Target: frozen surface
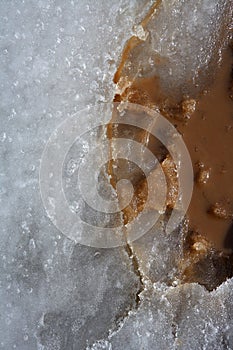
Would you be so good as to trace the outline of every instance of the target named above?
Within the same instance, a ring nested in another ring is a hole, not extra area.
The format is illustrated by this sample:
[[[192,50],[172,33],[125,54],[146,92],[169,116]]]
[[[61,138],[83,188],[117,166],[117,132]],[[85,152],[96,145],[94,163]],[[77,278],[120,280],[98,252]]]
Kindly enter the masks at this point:
[[[118,58],[125,42],[129,36],[135,17],[140,18],[146,10],[146,1],[103,1],[99,3],[92,1],[55,1],[51,0],[31,1],[4,1],[0,1],[0,50],[1,64],[0,68],[1,114],[0,146],[1,154],[1,236],[0,249],[1,253],[0,330],[0,348],[6,350],[15,349],[84,349],[88,343],[106,334],[108,327],[129,308],[133,306],[138,286],[138,279],[133,272],[130,261],[123,249],[104,251],[77,246],[67,239],[52,225],[45,212],[40,198],[38,177],[40,160],[45,143],[55,127],[69,115],[85,107],[88,103],[108,100],[112,100],[114,94],[112,80]]]
[[[144,38],[137,30],[135,34],[142,39],[141,43],[134,48],[122,74],[133,80],[135,77],[157,75],[160,79],[161,84],[166,94],[178,101],[184,96],[194,96],[204,88],[213,75],[216,65],[221,58],[221,52],[227,43],[231,35],[233,7],[232,2],[227,0],[199,0],[195,1],[189,0],[166,0],[161,2],[156,11],[149,21],[144,27]]]
[[[232,2],[227,0],[199,0],[195,1],[189,0],[174,0],[173,2],[165,1],[163,8],[155,20],[150,23],[148,29],[156,34],[152,36],[151,42],[152,48],[161,58],[162,64],[158,66],[158,74],[161,78],[162,85],[168,89],[171,94],[177,91],[177,96],[181,96],[184,94],[193,95],[193,85],[197,84],[196,89],[197,93],[203,88],[208,80],[208,74],[211,76],[215,66],[221,57],[221,52],[229,38],[232,21]]]
[[[149,285],[142,294],[141,306],[137,309],[136,295],[142,287],[131,261],[123,248],[106,250],[89,248],[75,244],[63,236],[51,223],[47,217],[40,198],[38,178],[40,158],[46,142],[54,128],[68,116],[94,102],[110,101],[114,95],[112,80],[124,43],[131,35],[131,29],[135,23],[140,21],[149,6],[150,1],[75,1],[43,0],[37,1],[1,0],[0,5],[0,93],[1,127],[0,134],[1,168],[0,172],[1,188],[0,294],[0,349],[40,350],[125,349],[201,349],[217,349],[233,349],[231,317],[232,282],[230,281],[211,294],[196,285],[173,288],[162,285],[157,281],[165,281],[174,263],[173,251],[174,237],[168,237],[163,241],[162,229],[153,231],[151,237],[142,242],[140,247],[135,245],[135,253],[141,248],[140,263],[143,276]],[[149,279],[158,283],[152,288]],[[118,330],[120,320],[122,324]]]
[[[204,288],[196,284],[186,285],[174,288],[159,284],[148,285],[146,290],[142,295],[143,302],[137,313],[132,312],[119,330],[109,336],[107,340],[96,343],[91,349],[121,349],[122,344],[127,344],[127,350],[141,349],[145,350],[150,349],[156,350],[165,349],[188,349],[192,350],[203,349],[207,350],[224,349],[232,349],[232,333],[233,323],[230,314],[232,314],[232,281],[228,281],[217,290],[210,295]]]

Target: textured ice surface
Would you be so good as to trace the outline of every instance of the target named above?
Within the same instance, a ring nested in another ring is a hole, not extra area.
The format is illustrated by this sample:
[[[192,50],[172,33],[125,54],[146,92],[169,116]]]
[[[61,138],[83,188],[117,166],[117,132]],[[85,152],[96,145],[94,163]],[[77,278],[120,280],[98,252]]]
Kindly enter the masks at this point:
[[[153,32],[151,42],[152,48],[164,61],[158,69],[158,73],[161,78],[161,82],[172,95],[176,90],[178,95],[188,94],[193,95],[193,84],[199,84],[202,88],[208,80],[207,75],[217,63],[221,56],[221,50],[228,40],[230,31],[230,25],[232,25],[232,2],[225,0],[199,0],[195,1],[189,0],[174,0],[173,2],[165,1],[163,8],[155,20],[150,22],[149,30]],[[196,91],[200,91],[199,86]]]
[[[0,1],[0,53],[1,129],[0,133],[1,167],[1,234],[0,249],[1,253],[0,330],[0,348],[6,350],[15,349],[84,349],[87,341],[91,342],[105,335],[109,326],[129,308],[134,304],[135,294],[138,289],[138,279],[132,271],[131,263],[123,249],[100,251],[75,245],[56,230],[47,217],[40,198],[38,178],[39,164],[45,144],[54,128],[69,115],[85,107],[89,103],[112,99],[114,94],[112,78],[124,43],[128,38],[136,16],[139,20],[146,10],[144,1],[67,1],[42,0],[38,1],[16,1]]]
[[[140,308],[124,318],[130,309],[136,309],[135,295],[140,290],[139,279],[128,256],[123,249],[99,250],[76,245],[65,237],[51,224],[43,208],[39,193],[38,172],[42,151],[49,136],[56,126],[68,116],[92,102],[111,100],[114,94],[112,78],[125,41],[131,36],[131,27],[141,19],[148,8],[150,2],[117,0],[96,2],[92,1],[26,0],[1,0],[0,5],[0,92],[1,128],[0,132],[1,168],[0,174],[1,180],[0,303],[0,348],[7,350],[13,349],[28,350],[81,350],[87,347],[94,349],[194,349],[233,349],[231,317],[232,281],[227,283],[211,294],[207,293],[202,287],[195,285],[173,288],[158,284],[144,292]],[[174,262],[172,255],[174,238],[167,237],[164,242],[161,229],[156,237],[156,231],[142,243],[143,274],[154,281],[164,280]],[[117,326],[118,321],[123,319],[123,324]],[[134,250],[139,252],[137,245]]]
[[[98,343],[93,346],[91,350],[98,349],[122,349],[122,344],[127,344],[127,350],[132,350],[137,349],[144,350],[151,349],[155,350],[166,349],[188,349],[192,350],[203,349],[207,350],[224,349],[232,349],[232,334],[233,324],[231,316],[232,312],[232,281],[228,281],[217,290],[210,294],[202,287],[196,284],[184,285],[180,287],[170,287],[160,284],[149,285],[144,293],[141,294],[143,302],[137,311],[129,314],[125,322],[119,330],[110,336],[102,343],[102,347],[97,347]]]
[[[185,95],[195,96],[195,94],[205,87],[213,73],[215,66],[221,57],[221,51],[229,39],[230,35],[230,29],[232,25],[232,2],[227,0],[166,0],[161,2],[153,16],[145,27],[145,38],[142,38],[136,30],[135,35],[142,39],[141,44],[137,45],[125,66],[123,74],[128,76],[132,81],[135,77],[157,75],[160,79],[161,85],[170,96],[179,100]]]

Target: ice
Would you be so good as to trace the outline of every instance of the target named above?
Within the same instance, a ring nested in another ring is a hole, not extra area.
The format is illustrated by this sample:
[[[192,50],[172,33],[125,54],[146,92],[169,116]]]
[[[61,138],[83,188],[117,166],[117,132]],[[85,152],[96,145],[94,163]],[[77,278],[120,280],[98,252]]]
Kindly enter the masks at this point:
[[[146,77],[154,75],[159,76],[161,85],[167,96],[178,102],[185,96],[194,97],[207,86],[213,76],[213,73],[218,62],[221,58],[221,53],[229,40],[231,35],[232,17],[232,2],[224,0],[199,0],[194,2],[191,0],[179,0],[170,1],[164,0],[160,4],[144,29],[147,34],[143,34],[148,38],[141,38],[141,32],[138,28],[134,35],[138,37],[141,41],[131,52],[122,73],[122,77],[126,76],[128,80],[132,81],[137,77]]]
[[[169,90],[170,94],[177,90],[178,96],[186,95],[193,96],[193,85],[197,85],[196,90],[198,93],[203,88],[208,81],[207,76],[212,75],[212,71],[221,57],[221,51],[228,41],[232,22],[232,4],[224,0],[201,0],[195,2],[183,0],[181,1],[174,1],[169,7],[168,2],[164,2],[165,6],[156,19],[152,22],[149,30],[156,34],[152,36],[152,48],[165,62],[158,69],[158,74],[161,78],[161,84]]]
[[[0,69],[1,109],[0,147],[1,155],[1,239],[0,248],[1,252],[0,331],[0,348],[6,350],[15,349],[81,349],[105,334],[108,326],[134,304],[134,296],[138,289],[138,280],[133,271],[131,263],[123,248],[105,251],[77,246],[57,230],[49,220],[44,210],[40,196],[38,179],[40,160],[45,144],[53,130],[67,117],[94,102],[111,101],[114,95],[113,76],[124,43],[129,37],[135,18],[139,20],[148,9],[149,2],[104,1],[100,4],[92,1],[65,1],[41,0],[36,2],[28,0],[17,1],[2,1],[0,5],[0,47],[1,65]],[[74,165],[70,164],[69,171],[72,171]]]
[[[0,49],[1,65],[0,69],[1,113],[0,147],[1,155],[0,176],[1,184],[0,301],[0,348],[5,350],[16,349],[24,350],[119,349],[149,349],[176,348],[180,336],[184,349],[207,349],[226,348],[231,349],[233,345],[231,317],[232,280],[227,282],[210,294],[203,288],[197,285],[189,285],[174,287],[162,284],[173,281],[176,258],[174,247],[179,251],[178,235],[164,237],[162,228],[158,227],[148,236],[133,245],[134,254],[138,254],[139,273],[124,248],[104,249],[90,248],[76,244],[58,231],[48,218],[42,204],[39,188],[39,169],[41,156],[47,141],[53,131],[64,119],[92,103],[112,100],[116,90],[112,80],[125,43],[135,31],[143,41],[147,37],[141,27],[135,27],[142,19],[151,5],[152,1],[118,0],[96,2],[87,0],[48,0],[30,1],[10,0],[0,2]],[[226,6],[223,1],[215,2],[197,1],[196,12],[213,19],[218,13],[218,20],[206,28],[205,37],[214,32],[215,23],[219,22]],[[156,28],[157,33],[165,35],[168,14],[171,8],[167,1],[167,8]],[[70,161],[67,165],[68,176],[75,171],[76,162]],[[173,2],[177,8],[182,5],[184,9],[192,6],[192,2]],[[178,76],[183,68],[183,64],[174,67]],[[168,41],[164,40],[162,50],[169,50]],[[195,72],[198,64],[195,60],[191,72]],[[149,287],[141,286],[140,273],[144,282]],[[142,288],[141,303],[137,301]],[[79,210],[77,200],[73,210]],[[156,48],[156,37],[153,44]]]
[[[146,291],[141,294],[143,302],[137,311],[130,314],[120,329],[109,336],[105,346],[103,341],[102,349],[120,349],[123,344],[127,344],[127,350],[142,349],[152,349],[156,350],[165,349],[189,349],[193,350],[202,349],[208,350],[221,349],[232,349],[232,335],[231,335],[233,324],[230,315],[232,312],[232,305],[230,300],[232,296],[232,281],[228,281],[211,294],[202,287],[196,284],[185,285],[178,287],[171,287],[161,284],[148,285]],[[93,345],[92,350],[97,349],[96,345]]]

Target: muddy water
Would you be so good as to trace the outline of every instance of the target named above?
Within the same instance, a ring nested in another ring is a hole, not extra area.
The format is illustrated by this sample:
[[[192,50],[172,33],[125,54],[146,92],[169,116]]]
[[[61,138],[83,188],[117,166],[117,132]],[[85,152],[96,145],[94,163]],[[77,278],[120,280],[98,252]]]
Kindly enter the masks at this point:
[[[185,142],[189,150],[193,164],[195,173],[195,183],[192,200],[188,211],[188,215],[190,228],[205,235],[211,242],[212,240],[217,248],[223,248],[227,232],[229,232],[233,217],[233,102],[229,95],[229,88],[233,59],[232,53],[229,48],[223,55],[223,59],[214,83],[210,88],[208,92],[203,95],[198,102],[196,110],[186,124],[179,122],[178,129],[182,134]]]

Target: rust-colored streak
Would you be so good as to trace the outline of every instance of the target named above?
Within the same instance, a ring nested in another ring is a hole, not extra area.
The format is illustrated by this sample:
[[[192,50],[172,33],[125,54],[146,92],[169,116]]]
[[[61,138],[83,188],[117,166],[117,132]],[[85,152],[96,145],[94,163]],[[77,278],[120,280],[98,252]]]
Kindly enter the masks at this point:
[[[122,75],[122,71],[128,58],[131,51],[138,45],[142,42],[142,40],[136,36],[132,36],[127,42],[124,48],[118,68],[114,76],[114,82],[116,85],[119,81],[119,80]],[[160,4],[161,4],[162,0],[157,0],[151,7],[149,11],[145,17],[141,22],[140,24],[144,30],[146,27],[148,23],[151,19],[155,13]]]

